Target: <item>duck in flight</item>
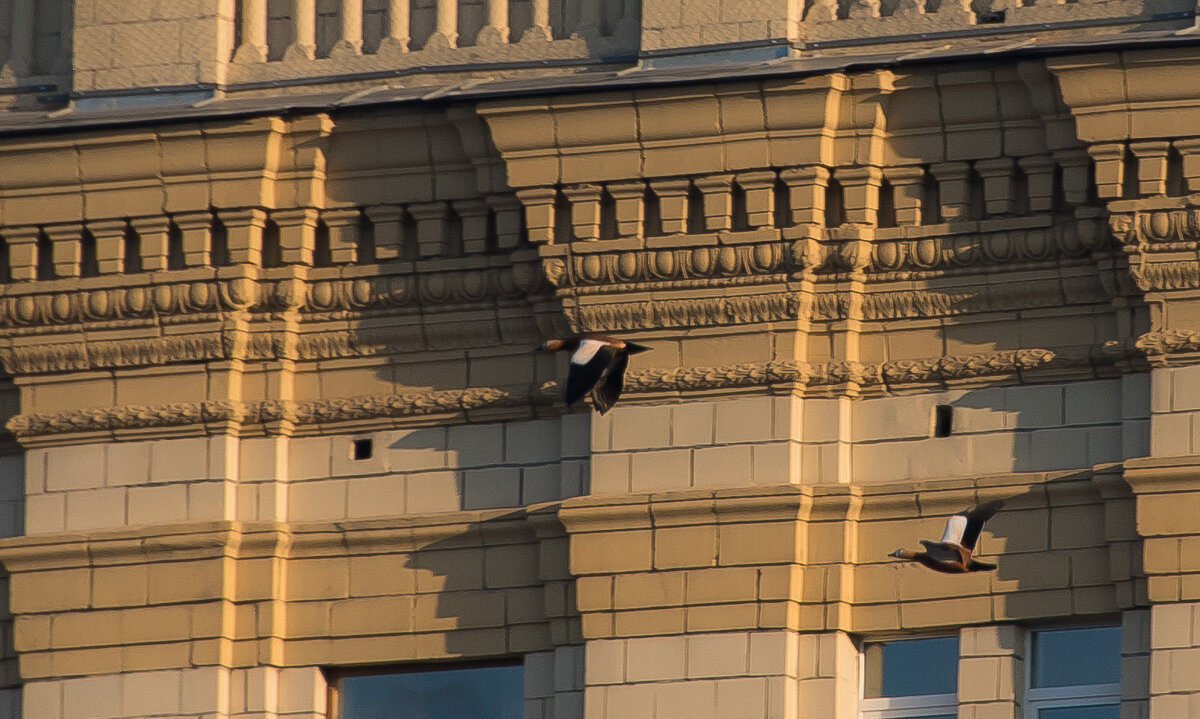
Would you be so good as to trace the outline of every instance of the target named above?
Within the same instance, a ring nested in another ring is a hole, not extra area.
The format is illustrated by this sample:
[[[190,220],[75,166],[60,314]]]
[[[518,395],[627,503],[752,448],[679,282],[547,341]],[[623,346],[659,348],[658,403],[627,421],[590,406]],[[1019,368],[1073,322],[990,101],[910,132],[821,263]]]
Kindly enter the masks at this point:
[[[629,355],[649,350],[649,347],[601,335],[588,334],[548,340],[538,347],[538,351],[571,351],[569,371],[564,397],[568,407],[590,392],[595,408],[603,415],[616,403],[623,389],[623,377]]]
[[[993,570],[997,568],[995,564],[977,561],[971,557],[983,526],[1003,505],[1003,501],[998,500],[982,504],[949,517],[941,541],[920,540],[926,551],[916,552],[902,548],[894,551],[888,556],[919,563],[933,570],[945,573],[961,573]]]

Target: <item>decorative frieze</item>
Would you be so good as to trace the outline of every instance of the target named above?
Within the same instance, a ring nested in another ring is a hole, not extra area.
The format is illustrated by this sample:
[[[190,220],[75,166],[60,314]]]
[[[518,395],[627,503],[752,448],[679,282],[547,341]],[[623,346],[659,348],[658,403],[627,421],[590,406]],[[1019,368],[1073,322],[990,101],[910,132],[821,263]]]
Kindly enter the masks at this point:
[[[306,277],[285,271],[272,278],[237,277],[217,280],[198,280],[104,288],[34,292],[0,297],[0,328],[55,326],[226,311],[267,311],[293,309],[314,313],[368,310],[411,305],[473,303],[493,296],[516,298],[537,292],[542,285],[539,275],[524,264],[493,266],[465,261],[459,268],[447,267],[424,271],[420,265],[398,274],[351,277]]]
[[[239,426],[298,427],[369,421],[417,419],[431,415],[454,414],[485,409],[526,410],[534,405],[553,403],[562,393],[557,382],[536,386],[473,387],[462,389],[304,401],[273,400],[258,402],[216,401],[93,408],[49,414],[37,413],[16,415],[7,422],[7,428],[22,440],[76,433],[118,433],[122,431],[226,423]],[[1055,352],[1043,349],[1027,349],[973,355],[893,361],[877,364],[850,362],[809,363],[790,361],[669,369],[631,369],[626,373],[625,390],[627,394],[702,391],[779,385],[813,389],[853,381],[863,386],[944,383],[998,375],[1012,375],[1046,366],[1055,359]]]

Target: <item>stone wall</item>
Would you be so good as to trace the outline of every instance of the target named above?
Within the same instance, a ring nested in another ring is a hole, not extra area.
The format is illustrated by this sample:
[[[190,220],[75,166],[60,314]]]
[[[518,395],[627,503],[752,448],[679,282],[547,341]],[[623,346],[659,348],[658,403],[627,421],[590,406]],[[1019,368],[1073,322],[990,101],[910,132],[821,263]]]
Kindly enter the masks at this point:
[[[26,717],[315,717],[329,709],[326,677],[350,667],[520,656],[526,669],[526,715],[544,717],[857,716],[862,642],[895,636],[959,635],[959,716],[1009,716],[1020,710],[1028,628],[1104,620],[1123,624],[1124,713],[1157,719],[1185,715],[1194,704],[1198,585],[1195,392],[1200,146],[1192,137],[1196,52],[1184,45],[1089,54],[993,54],[981,59],[785,74],[774,65],[744,79],[467,99],[449,98],[288,111],[247,104],[241,114],[25,131],[0,136],[0,232],[8,257],[0,314],[8,452],[0,539],[15,661]],[[852,26],[873,10],[762,3],[735,18],[723,7],[647,3],[642,17],[663,17],[658,51],[745,31],[758,40],[798,41],[809,24]],[[531,352],[545,338],[571,332],[614,333],[652,347],[632,360],[621,403],[608,415],[560,404],[565,359]],[[355,26],[340,21],[330,51],[272,58],[284,18],[275,2],[206,14],[218,28],[247,21],[249,7],[267,10],[266,55],[237,58],[232,36],[206,35],[234,61],[170,61],[171,72],[267,82],[345,63],[360,71],[385,54],[336,47]],[[977,549],[998,571],[949,577],[891,560],[888,551],[939,536],[947,516],[993,498],[1007,500]],[[76,30],[182,32],[185,22],[89,13],[78,3]],[[480,52],[562,51],[583,62],[600,46],[587,36],[487,45]],[[1005,8],[1007,14],[1099,11],[1117,27],[1149,6],[1117,2]],[[952,10],[879,9],[872,32]],[[329,43],[330,3],[315,3],[314,44]],[[443,38],[446,63],[474,51]],[[960,24],[999,10],[973,5]]]

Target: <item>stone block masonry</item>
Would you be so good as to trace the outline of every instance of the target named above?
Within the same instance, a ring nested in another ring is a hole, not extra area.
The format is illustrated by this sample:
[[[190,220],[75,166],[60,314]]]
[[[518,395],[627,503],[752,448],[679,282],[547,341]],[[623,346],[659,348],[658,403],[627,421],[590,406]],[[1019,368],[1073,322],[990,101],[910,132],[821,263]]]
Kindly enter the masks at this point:
[[[1200,143],[1196,143],[1194,9],[1184,1],[1096,0],[1020,7],[721,0],[610,2],[345,0],[72,3],[0,2],[0,186],[0,536],[0,716],[45,719],[318,719],[336,711],[339,680],[348,673],[519,661],[524,671],[522,715],[539,719],[759,717],[852,719],[880,708],[860,688],[870,643],[930,636],[958,637],[957,684],[944,712],[979,719],[1027,714],[1039,700],[1026,680],[1037,630],[1119,624],[1121,684],[1107,689],[1125,717],[1172,719],[1197,714],[1200,613],[1198,332]],[[561,404],[566,362],[530,351],[549,336],[607,333],[652,347],[630,361],[620,402],[607,414]],[[887,555],[939,535],[949,514],[1002,498],[975,550],[996,571],[945,577]]]

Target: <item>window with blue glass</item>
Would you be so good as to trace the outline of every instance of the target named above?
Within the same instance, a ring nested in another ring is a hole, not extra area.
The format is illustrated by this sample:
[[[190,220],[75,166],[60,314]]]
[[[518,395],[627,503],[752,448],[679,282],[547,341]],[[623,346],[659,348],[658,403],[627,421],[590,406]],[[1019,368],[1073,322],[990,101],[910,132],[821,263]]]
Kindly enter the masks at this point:
[[[909,639],[865,643],[863,647],[862,666],[862,697],[860,706],[862,719],[955,719],[957,715],[958,638],[954,636]]]
[[[1025,719],[1118,719],[1120,698],[1121,630],[1120,626],[1094,626],[1030,631],[1029,642],[1028,683],[1025,700]]]
[[[388,673],[352,674],[342,676],[334,682],[333,719],[459,719],[463,717],[482,719],[521,719],[523,714],[524,688],[523,669],[520,663],[482,666],[430,667]]]

